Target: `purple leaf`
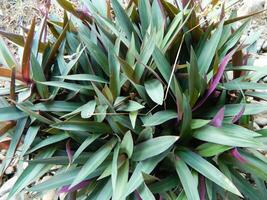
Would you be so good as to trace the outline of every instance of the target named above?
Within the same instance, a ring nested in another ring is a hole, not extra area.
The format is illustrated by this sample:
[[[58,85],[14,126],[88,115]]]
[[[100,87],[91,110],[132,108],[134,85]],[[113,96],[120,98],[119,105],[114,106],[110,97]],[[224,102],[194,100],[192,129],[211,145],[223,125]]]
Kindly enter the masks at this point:
[[[68,140],[66,144],[66,150],[69,161],[69,163],[72,163],[73,152],[71,151],[70,140]]]
[[[79,15],[86,17],[84,18],[89,18],[89,20],[92,16],[90,12],[87,7],[83,4],[76,10],[78,14],[81,14]]]
[[[237,149],[238,148],[235,148],[231,150],[231,155],[235,158],[240,162],[243,163],[247,163],[247,162],[240,154]]]
[[[205,200],[206,189],[205,182],[205,177],[201,175],[200,176],[200,200]]]
[[[245,107],[244,105],[237,115],[236,114],[232,120],[232,123],[236,123],[241,117],[244,113],[245,109]]]
[[[142,200],[142,199],[139,193],[138,192],[137,190],[136,192],[135,190],[134,195],[137,200]]]
[[[211,125],[217,127],[221,127],[222,125],[222,123],[224,116],[225,107],[222,107],[217,113],[214,117],[210,123]]]
[[[79,183],[71,188],[70,187],[69,189],[70,185],[63,186],[58,192],[59,193],[67,193],[75,191],[83,188],[87,186],[92,181],[88,180],[84,180],[86,181],[83,181]]]
[[[186,6],[190,1],[191,0],[182,0],[182,5],[184,9]]]
[[[212,78],[210,86],[204,97],[198,103],[193,109],[193,111],[200,107],[207,99],[212,93],[216,88],[219,82],[222,77],[226,67],[228,63],[233,55],[235,51],[235,49],[234,49],[223,58],[220,64],[217,72],[216,75]]]

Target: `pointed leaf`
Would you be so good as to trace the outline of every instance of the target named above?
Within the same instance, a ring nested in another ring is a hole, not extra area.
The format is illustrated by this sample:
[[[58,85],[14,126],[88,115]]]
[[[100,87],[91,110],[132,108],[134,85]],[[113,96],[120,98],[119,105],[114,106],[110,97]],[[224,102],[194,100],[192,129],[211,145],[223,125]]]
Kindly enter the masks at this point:
[[[90,101],[86,104],[82,106],[81,117],[87,119],[85,118],[90,118],[93,114],[95,110],[96,105],[96,101],[95,100],[91,100],[93,101]]]
[[[22,73],[23,79],[27,82],[31,81],[30,80],[30,72],[31,50],[34,37],[35,22],[35,18],[33,18],[29,32],[28,32],[24,47],[23,55],[22,60]]]
[[[181,160],[178,156],[175,161],[175,165],[176,171],[179,177],[188,200],[197,200],[201,199],[199,197],[197,186],[195,183],[193,176],[191,172],[183,160]]]
[[[138,144],[134,147],[134,151],[132,156],[132,160],[137,161],[145,160],[146,159],[157,155],[165,151],[171,147],[179,138],[178,136],[160,136],[162,137],[157,137]]]
[[[94,172],[97,168],[106,158],[109,155],[116,143],[116,139],[112,139],[104,145],[93,154],[87,161],[83,166],[72,183],[70,187],[71,188],[76,185],[80,182],[84,180],[90,174]]]
[[[169,110],[165,110],[167,111],[160,111],[156,113],[151,116],[149,116],[142,118],[142,120],[144,124],[144,126],[154,126],[159,125],[169,120],[174,119],[178,117],[176,112]]]
[[[145,88],[150,98],[156,103],[160,105],[164,104],[163,103],[164,95],[164,90],[162,85],[160,81],[156,79],[151,79],[153,80],[146,81],[145,84]]]
[[[197,154],[187,150],[185,151],[179,151],[177,152],[178,156],[194,169],[218,185],[227,190],[241,197],[242,197],[242,195],[235,186],[226,176],[210,163]]]

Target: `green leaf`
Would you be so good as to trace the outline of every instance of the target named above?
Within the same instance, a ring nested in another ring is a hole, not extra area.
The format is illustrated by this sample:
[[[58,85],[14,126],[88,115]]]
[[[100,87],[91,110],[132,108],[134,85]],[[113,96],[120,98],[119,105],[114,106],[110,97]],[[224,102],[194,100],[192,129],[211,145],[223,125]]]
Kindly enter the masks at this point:
[[[238,80],[233,80],[226,83],[222,84],[219,85],[219,86],[224,89],[229,90],[255,90],[253,89],[258,90],[266,90],[266,84],[264,83],[245,82]]]
[[[125,196],[127,196],[137,189],[143,182],[143,173],[150,174],[152,171],[161,160],[165,158],[168,152],[165,152],[161,154],[152,158],[146,160],[138,163],[135,168],[129,181],[127,184],[127,190],[125,194]]]
[[[224,124],[223,126],[219,128],[207,125],[199,129],[195,130],[194,135],[194,137],[200,140],[223,145],[242,147],[246,147],[257,148],[263,145],[258,141],[254,138],[256,136],[254,132],[242,127],[235,125],[228,125]]]
[[[132,83],[137,84],[138,84],[138,81],[135,75],[135,73],[133,67],[129,65],[126,61],[118,57],[120,63],[123,71],[127,77]]]
[[[206,74],[207,73],[216,52],[216,50],[220,40],[223,28],[223,22],[224,24],[223,20],[219,25],[217,29],[211,37],[205,44],[198,58],[198,61],[199,71],[202,76]],[[207,56],[208,55],[210,56]]]
[[[27,131],[24,141],[26,141],[28,142],[24,142],[23,147],[22,145],[22,149],[20,155],[22,158],[24,155],[30,147],[34,140],[40,128],[40,126],[30,126]]]
[[[0,108],[0,114],[1,112],[0,118],[0,122],[4,122],[10,120],[17,120],[25,117],[29,115],[21,111],[15,107],[13,106],[9,106],[11,107],[6,107]]]
[[[94,134],[90,136],[79,146],[79,147],[76,151],[73,156],[73,161],[75,161],[84,150],[98,138],[102,135],[100,134]]]
[[[142,199],[151,200],[156,200],[154,196],[145,183],[143,183],[138,189],[138,191]]]
[[[182,121],[181,131],[180,135],[181,139],[186,140],[190,139],[192,137],[191,124],[192,116],[192,112],[191,108],[189,104],[189,102],[185,95],[183,95],[184,104],[182,105],[184,106],[183,111],[184,111]]]
[[[88,81],[102,83],[107,83],[109,82],[104,79],[98,76],[89,74],[75,74],[73,75],[61,76],[57,76],[57,78],[65,79],[68,80],[83,81]]]
[[[59,188],[63,186],[70,185],[77,176],[77,175],[81,169],[82,168],[72,168],[74,169],[69,169],[65,171],[58,173],[52,177],[48,180],[33,186],[28,190],[32,191],[41,192]],[[103,165],[105,166],[97,167],[99,168],[85,178],[87,179],[86,180],[99,176],[102,172],[107,166]]]
[[[131,157],[133,153],[133,139],[130,131],[126,132],[124,136],[120,146],[120,150],[121,152],[125,152],[128,156],[128,158],[132,158]]]
[[[105,55],[103,51],[98,45],[93,42],[92,41],[88,35],[84,36],[86,35],[81,34],[81,38],[82,40],[85,44],[89,52],[89,53],[95,60],[100,66],[102,68],[106,75],[109,75],[109,64],[107,56]]]
[[[115,52],[112,48],[109,48],[109,52],[108,57],[110,73],[110,89],[112,93],[114,99],[118,98],[117,97],[120,93],[120,63],[118,61],[117,56]]]
[[[84,105],[82,107],[81,113],[81,117],[85,119],[90,118],[93,114],[95,110],[96,105],[96,101],[94,100],[92,100],[90,101]]]
[[[206,125],[210,122],[210,120],[196,119],[192,119],[191,124],[191,128],[193,129],[197,129],[202,127]]]
[[[27,82],[31,81],[30,80],[30,72],[31,50],[34,37],[35,22],[35,18],[33,18],[30,29],[29,29],[25,43],[24,48],[22,60],[22,73],[23,79]]]
[[[82,167],[81,169],[72,183],[70,187],[71,188],[79,183],[84,180],[90,174],[94,172],[97,168],[97,167],[101,165],[106,158],[110,153],[115,145],[117,141],[114,139],[112,139],[109,141],[94,153]]]
[[[125,191],[127,184],[129,172],[129,159],[125,160],[124,164],[119,168],[117,177],[116,182],[115,189],[113,193],[112,200],[125,200],[126,198],[124,196]]]
[[[129,117],[131,122],[132,127],[135,128],[135,126],[138,114],[138,111],[133,111],[129,113]]]
[[[13,186],[10,192],[9,191],[8,199],[11,199],[17,194],[24,188],[28,185],[35,180],[36,180],[49,170],[51,169],[51,165],[39,164],[29,164],[29,166],[25,169],[24,169],[22,173],[18,178],[16,182]],[[51,148],[46,151],[41,152],[38,156],[40,158],[47,158],[51,157],[54,153],[56,149],[55,148]]]
[[[51,66],[55,58],[59,48],[61,44],[65,38],[67,30],[68,30],[69,24],[66,24],[66,25],[61,33],[57,39],[57,40],[53,45],[50,50],[48,55],[46,59],[43,59],[43,61],[42,65],[44,69],[46,69]]]
[[[21,137],[27,121],[27,117],[19,120],[18,120],[15,128],[15,132],[11,135],[12,139],[9,145],[9,147],[6,154],[6,157],[3,161],[2,165],[1,166],[1,175],[4,172],[11,162],[12,161],[19,143],[21,139]]]
[[[66,122],[61,122],[51,125],[51,127],[56,128],[61,130],[72,131],[87,131],[93,133],[100,133],[102,134],[107,133],[111,133],[111,131],[112,131],[110,127],[104,123],[89,121],[64,121]]]
[[[171,147],[179,138],[178,136],[163,136],[151,139],[136,145],[134,148],[134,151],[132,156],[132,160],[137,161],[145,160],[146,159],[157,155],[165,151]]]
[[[179,177],[188,200],[200,200],[197,186],[195,183],[193,176],[191,172],[183,160],[181,160],[178,156],[175,161],[175,165],[176,171]]]
[[[228,51],[233,47],[234,47],[234,45],[239,41],[241,37],[244,32],[244,31],[247,27],[250,20],[247,21],[243,23],[242,24],[235,32],[234,30],[234,33],[230,35],[229,39],[227,40],[225,44],[224,43],[219,52],[219,53],[221,56],[225,56]]]
[[[17,64],[14,57],[13,56],[9,50],[2,37],[0,37],[0,61],[6,62],[5,63],[11,70],[12,68],[17,66]]]
[[[59,134],[52,136],[51,136],[43,140],[39,143],[35,145],[32,149],[31,148],[29,152],[28,150],[28,153],[31,153],[41,148],[46,147],[52,144],[54,144],[58,142],[62,141],[70,137],[69,136],[67,133],[61,133],[63,134]]]
[[[50,102],[41,103],[33,104],[35,105],[28,107],[35,111],[53,112],[70,112],[78,108],[83,105],[81,103],[61,101],[54,101]]]
[[[157,67],[161,74],[165,80],[170,86],[170,88],[173,94],[176,98],[176,101],[178,105],[178,110],[181,111],[182,111],[182,98],[183,100],[181,89],[179,84],[175,76],[171,77],[172,72],[171,70],[172,68],[167,60],[164,55],[158,47],[155,47],[153,54],[153,57]]]
[[[190,166],[197,171],[218,185],[227,190],[241,197],[242,197],[242,195],[235,186],[226,176],[210,163],[197,154],[192,152],[188,150],[184,151],[178,151],[177,154],[184,161]]]
[[[143,117],[142,119],[144,126],[154,126],[159,125],[169,120],[174,119],[178,117],[176,112],[175,112],[171,110],[168,110],[164,111],[160,111],[150,116]]]
[[[142,35],[146,35],[145,34],[151,22],[152,15],[151,10],[151,6],[149,0],[145,0],[141,1],[138,1],[138,9],[140,17],[141,24],[142,30]]]
[[[48,81],[46,82],[39,82],[39,86],[40,84],[45,85],[55,87],[61,88],[73,91],[82,93],[83,94],[88,94],[88,90],[93,90],[93,87],[89,85],[84,85],[73,83],[64,82],[60,81]]]
[[[218,155],[221,153],[222,153],[232,148],[231,146],[227,146],[218,144],[210,143],[205,143],[201,145],[199,145],[196,149],[198,154],[204,157],[210,157]]]
[[[119,24],[129,40],[131,39],[132,33],[136,33],[134,28],[130,19],[123,8],[122,7],[118,2],[117,0],[111,0],[113,7],[114,13],[115,11],[116,20],[118,24],[118,26]]]
[[[24,37],[22,35],[11,33],[1,30],[0,29],[0,34],[4,37],[11,41],[12,42],[22,47],[23,47],[25,42],[24,41]],[[44,43],[40,43],[40,52],[44,52],[45,46],[45,44]]]
[[[130,101],[127,102],[127,103],[120,106],[119,106],[117,110],[119,111],[123,111],[130,112],[139,110],[143,108],[144,108],[144,106],[135,101],[130,100]]]
[[[225,111],[224,116],[227,117],[232,117],[239,113],[244,106],[245,110],[243,115],[253,115],[261,113],[266,111],[267,107],[267,105],[256,103],[251,103],[247,104],[243,103],[238,103],[240,104],[226,104],[225,107]],[[203,116],[211,118],[212,117],[217,113],[220,108],[216,106],[217,107],[213,107],[209,112],[203,112]]]
[[[111,173],[112,189],[114,193],[115,191],[117,181],[118,171],[118,161],[120,146],[120,144],[118,143],[115,148],[113,154],[112,162],[111,167],[112,172]]]
[[[155,0],[153,0],[152,7],[152,15],[153,27],[155,27],[157,31],[160,30],[164,29],[164,28],[166,24],[166,18],[165,13],[162,7],[161,1]]]
[[[45,99],[48,98],[49,91],[47,86],[39,83],[39,82],[43,82],[46,81],[45,74],[44,76],[43,69],[42,70],[41,66],[34,55],[32,54],[30,58],[31,65],[32,75],[33,80],[36,81],[36,87],[38,92],[41,97],[41,98]]]
[[[145,87],[146,91],[151,99],[156,103],[160,105],[164,104],[163,103],[164,97],[164,91],[163,86],[159,80],[155,79],[152,79],[145,82]]]
[[[25,113],[32,117],[34,117],[41,122],[45,123],[46,124],[51,124],[54,122],[52,121],[51,120],[46,118],[47,117],[44,117],[41,115],[35,112],[34,112],[27,107],[21,104],[16,104],[16,107]]]

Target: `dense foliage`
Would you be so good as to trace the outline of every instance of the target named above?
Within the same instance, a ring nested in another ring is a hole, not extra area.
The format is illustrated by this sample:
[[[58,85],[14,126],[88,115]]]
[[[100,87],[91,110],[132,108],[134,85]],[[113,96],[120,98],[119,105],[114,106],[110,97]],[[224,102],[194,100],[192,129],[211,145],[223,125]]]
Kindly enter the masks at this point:
[[[183,1],[176,6],[164,0],[133,0],[124,8],[117,0],[105,1],[92,1],[86,0],[81,8],[77,8],[66,0],[57,0],[65,10],[63,20],[49,12],[49,2],[42,8],[44,18],[37,27],[34,18],[30,29],[24,28],[26,37],[1,31],[2,35],[19,46],[20,63],[15,60],[1,38],[1,61],[4,67],[0,68],[0,76],[10,81],[10,88],[1,88],[0,120],[2,137],[12,137],[5,161],[1,165],[1,174],[8,167],[14,157],[22,162],[28,162],[28,167],[19,170],[19,177],[9,194],[9,198],[25,191],[37,196],[48,190],[57,189],[59,193],[67,193],[66,199],[114,200],[133,199],[151,200],[156,199],[173,200],[236,199],[242,198],[257,200],[266,199],[267,159],[260,153],[266,149],[266,130],[254,132],[252,128],[252,115],[265,111],[267,107],[263,104],[250,103],[251,97],[266,100],[266,94],[259,92],[267,86],[259,81],[267,75],[267,70],[252,66],[251,53],[253,54],[257,33],[239,41],[246,28],[249,16],[239,17],[225,5],[221,5],[215,0],[207,9],[211,12],[205,15],[206,9],[196,4]],[[48,173],[53,177],[41,183],[38,180]],[[241,19],[242,25],[236,25]]]

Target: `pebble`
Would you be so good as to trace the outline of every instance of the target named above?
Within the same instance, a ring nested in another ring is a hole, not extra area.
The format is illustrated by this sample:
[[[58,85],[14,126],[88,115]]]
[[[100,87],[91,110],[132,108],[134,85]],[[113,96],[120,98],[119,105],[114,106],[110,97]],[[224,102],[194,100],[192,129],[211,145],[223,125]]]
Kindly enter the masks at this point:
[[[261,38],[259,38],[256,43],[256,46],[257,52],[261,52],[262,50],[262,48],[265,42],[265,40]]]
[[[254,123],[255,121],[257,125],[258,123],[259,126],[263,126],[267,125],[267,118],[262,116],[255,116],[254,119]]]
[[[261,49],[263,52],[267,52],[267,41],[266,41],[262,44]]]
[[[260,130],[260,129],[259,125],[255,122],[253,122],[253,129],[256,130]]]
[[[257,12],[264,9],[266,5],[266,0],[244,0],[244,2],[243,6],[239,9],[238,10],[238,16],[248,15],[249,14]]]
[[[2,149],[1,152],[1,154],[5,155],[7,151],[6,149]]]
[[[52,190],[45,192],[42,197],[42,200],[52,200],[56,198],[57,194],[56,190]],[[46,175],[48,176],[43,177],[41,181],[39,182],[43,182],[48,180],[53,176]]]
[[[0,153],[0,159],[2,162],[5,158],[5,156],[4,155]]]
[[[15,171],[13,166],[11,166],[7,167],[7,169],[5,170],[5,174],[8,175],[13,174]]]
[[[5,182],[0,188],[0,199],[2,200],[2,197],[11,190],[13,186],[17,180],[18,177],[17,176],[13,176],[13,177]]]
[[[260,56],[256,59],[255,58],[254,65],[254,66],[263,67],[267,67],[267,56],[262,56],[264,55]]]
[[[57,195],[57,192],[54,190],[50,191],[49,191],[44,194],[42,198],[42,200],[54,200]]]

